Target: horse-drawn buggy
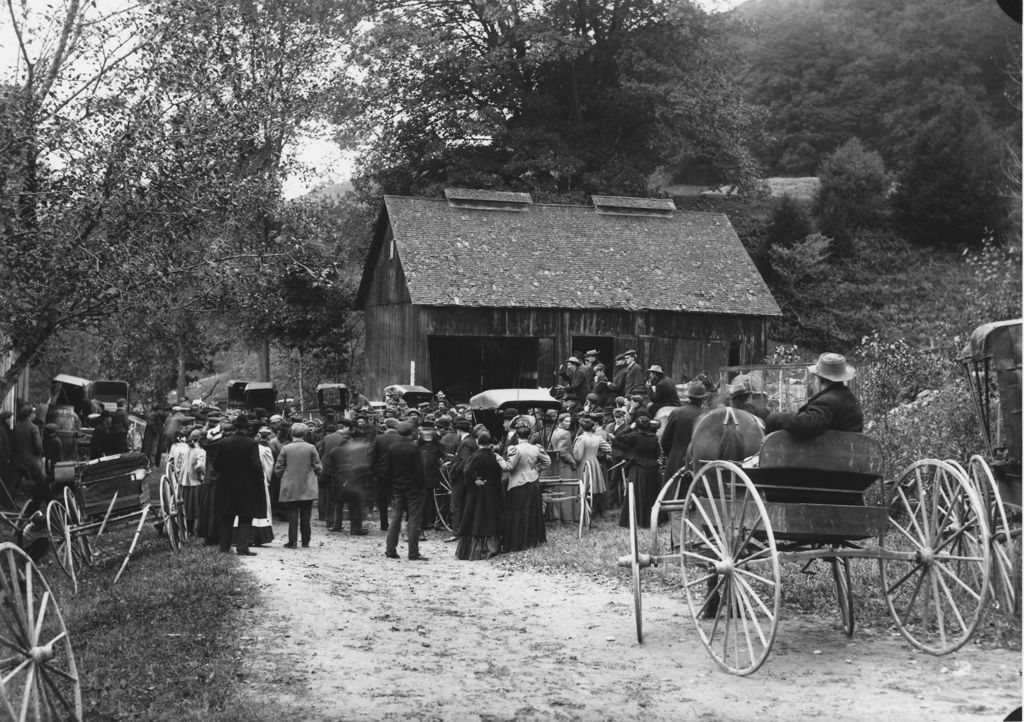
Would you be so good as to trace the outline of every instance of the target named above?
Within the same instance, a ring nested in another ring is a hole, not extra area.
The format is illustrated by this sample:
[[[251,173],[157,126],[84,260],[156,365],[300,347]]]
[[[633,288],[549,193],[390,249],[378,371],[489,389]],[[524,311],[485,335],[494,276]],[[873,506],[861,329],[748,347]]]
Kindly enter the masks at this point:
[[[180,504],[173,502],[173,491],[165,477],[160,484],[161,504],[158,512],[154,512],[144,485],[149,467],[149,460],[143,453],[131,452],[83,462],[65,462],[57,464],[55,470],[55,491],[59,490],[61,497],[50,502],[46,510],[46,523],[58,564],[70,578],[76,591],[78,575],[83,566],[90,566],[94,563],[93,538],[100,538],[111,525],[137,522],[134,537],[115,578],[115,584],[124,571],[137,544],[140,533],[151,514],[155,514],[161,532],[165,535],[174,551],[179,551],[184,534],[184,526]]]
[[[983,324],[974,331],[958,357],[966,373],[985,445],[985,453],[972,456],[968,463],[967,472],[976,484],[986,508],[991,535],[992,570],[994,599],[1000,609],[1009,614],[1020,614],[1022,497],[1021,492],[1021,449],[1022,437],[1021,414],[1022,395],[1021,382],[1021,319]]]
[[[678,565],[685,599],[699,638],[719,666],[741,676],[755,672],[766,660],[778,632],[782,595],[782,562],[823,562],[831,568],[843,630],[853,635],[855,607],[849,560],[859,558],[878,559],[880,585],[896,628],[913,646],[933,654],[947,654],[966,644],[984,613],[989,597],[990,556],[987,511],[972,481],[952,462],[928,459],[913,463],[891,482],[887,482],[879,443],[860,433],[832,431],[808,440],[780,430],[746,446],[734,461],[719,460],[715,452],[698,450],[698,441],[714,428],[756,429],[756,417],[727,407],[705,414],[694,429],[693,470],[682,469],[667,482],[651,508],[652,551],[641,554],[635,512],[631,514],[630,553],[618,562],[631,568],[638,641],[643,641],[640,570],[646,566]],[[671,547],[664,550],[657,522],[667,514]],[[756,465],[737,461],[756,451]],[[628,493],[631,509],[636,495],[631,486]]]
[[[325,416],[330,413],[340,416],[348,409],[349,401],[349,391],[346,385],[341,383],[321,383],[316,388],[316,394],[318,410],[321,416]]]

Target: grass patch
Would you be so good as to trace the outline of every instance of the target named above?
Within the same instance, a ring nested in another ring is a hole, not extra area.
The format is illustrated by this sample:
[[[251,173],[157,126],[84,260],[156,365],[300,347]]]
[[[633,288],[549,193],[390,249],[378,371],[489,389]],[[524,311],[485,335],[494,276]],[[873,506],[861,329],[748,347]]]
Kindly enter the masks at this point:
[[[71,638],[81,676],[86,720],[254,720],[278,718],[272,704],[241,700],[237,690],[239,661],[243,648],[240,635],[245,610],[257,604],[259,591],[253,578],[238,564],[237,557],[191,543],[174,555],[165,541],[150,528],[144,529],[129,566],[117,585],[111,585],[135,529],[119,528],[105,534],[100,545],[98,564],[79,575],[79,594],[72,594],[71,583],[50,556],[41,569],[55,592]]]
[[[626,589],[631,589],[631,570],[617,565],[618,558],[630,554],[628,530],[619,527],[616,520],[595,520],[590,530],[584,532],[582,539],[576,539],[576,527],[565,524],[548,524],[546,544],[532,549],[496,557],[494,564],[509,570],[531,570],[554,575],[575,574],[589,578],[598,583]],[[831,566],[826,561],[815,561],[806,571],[797,563],[782,563],[782,619],[793,613],[812,614],[840,621]],[[862,629],[895,630],[881,587],[878,561],[874,559],[852,559],[851,575],[857,628]],[[972,643],[996,646],[1017,650],[1021,649],[1021,619],[993,610],[991,606],[972,637]],[[686,604],[678,561],[641,570],[642,591],[665,593],[677,598],[682,609]],[[640,529],[639,552],[648,554],[652,548],[652,531]],[[668,525],[659,529],[660,554],[666,554],[669,543]],[[869,539],[865,544],[870,550],[876,543]]]

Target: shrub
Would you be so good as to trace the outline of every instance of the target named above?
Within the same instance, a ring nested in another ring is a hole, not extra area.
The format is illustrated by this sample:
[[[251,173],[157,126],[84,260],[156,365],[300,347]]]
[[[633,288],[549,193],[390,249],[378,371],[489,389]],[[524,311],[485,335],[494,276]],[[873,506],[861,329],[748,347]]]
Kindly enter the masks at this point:
[[[881,156],[876,152],[866,149],[859,139],[853,138],[825,159],[819,172],[821,185],[814,201],[814,212],[822,233],[834,239],[837,243],[836,251],[843,253],[849,250],[854,233],[858,229],[877,225],[883,217],[886,209],[886,197],[891,185],[891,180]]]

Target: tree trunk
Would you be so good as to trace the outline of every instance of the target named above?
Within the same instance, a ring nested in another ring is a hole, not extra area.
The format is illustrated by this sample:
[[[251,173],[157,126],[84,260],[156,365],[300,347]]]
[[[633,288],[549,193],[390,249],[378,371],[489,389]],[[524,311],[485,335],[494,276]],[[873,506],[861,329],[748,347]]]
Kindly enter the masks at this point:
[[[178,404],[181,404],[185,396],[186,375],[185,373],[186,367],[185,352],[183,343],[179,343],[177,358],[177,383],[176,387]]]
[[[257,349],[258,357],[258,381],[267,382],[271,381],[270,374],[270,344],[269,339],[262,339],[260,348]]]

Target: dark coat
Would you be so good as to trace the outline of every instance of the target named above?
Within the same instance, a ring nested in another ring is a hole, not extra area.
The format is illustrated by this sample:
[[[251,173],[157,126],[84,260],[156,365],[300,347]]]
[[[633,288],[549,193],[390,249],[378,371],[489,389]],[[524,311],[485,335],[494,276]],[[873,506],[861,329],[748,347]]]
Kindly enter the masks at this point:
[[[666,406],[676,407],[681,403],[675,383],[671,378],[663,375],[650,390],[651,405],[650,412],[653,417],[659,409]]]
[[[12,468],[17,471],[35,469],[42,471],[42,455],[43,451],[41,435],[38,427],[30,419],[24,419],[16,424],[13,431],[13,439]]]
[[[627,366],[622,366],[620,367],[616,367],[610,384],[609,385],[609,391],[611,395],[616,395],[621,396],[625,394]]]
[[[390,478],[394,490],[406,490],[420,488],[424,486],[419,448],[411,438],[397,435],[397,441],[391,444],[386,451],[386,476]]]
[[[667,457],[665,471],[666,480],[683,466],[692,438],[693,429],[698,419],[704,412],[703,408],[693,404],[687,403],[672,411],[667,419],[661,439],[661,445]]]
[[[379,478],[387,478],[387,453],[389,448],[401,438],[400,435],[393,431],[389,431],[375,436],[371,446],[370,455],[370,463],[373,473]]]
[[[800,436],[809,437],[818,436],[829,430],[863,432],[863,414],[860,403],[849,388],[840,383],[832,383],[816,394],[796,412],[778,412],[770,414],[766,421],[766,434],[783,428]]]
[[[624,377],[624,387],[621,392],[623,396],[642,395],[646,395],[645,374],[639,364],[634,363],[627,366]]]
[[[763,421],[767,419],[769,412],[765,409],[758,406],[749,400],[734,406],[737,408],[745,411],[759,418]]]
[[[421,439],[416,442],[420,454],[421,464],[421,471],[425,487],[430,490],[439,487],[442,480],[441,467],[445,452],[439,440],[435,438],[429,441]]]
[[[634,430],[625,435],[621,441],[629,448],[631,456],[631,467],[639,467],[646,468],[657,467],[660,454],[659,442],[654,432],[647,430]]]
[[[464,473],[466,488],[466,495],[461,525],[458,531],[460,536],[484,537],[496,537],[502,533],[504,504],[502,485],[502,471],[491,448],[482,448],[476,450],[466,463]],[[476,483],[477,478],[485,482],[481,486]]]
[[[572,374],[565,389],[565,394],[564,398],[567,400],[576,400],[581,402],[585,400],[590,388],[587,379],[586,374],[582,368],[578,368]]]
[[[264,475],[257,442],[244,434],[237,433],[220,440],[213,468],[217,471],[216,492],[214,498],[214,512],[221,516],[234,516],[254,518],[267,517],[267,512],[264,486]]]

